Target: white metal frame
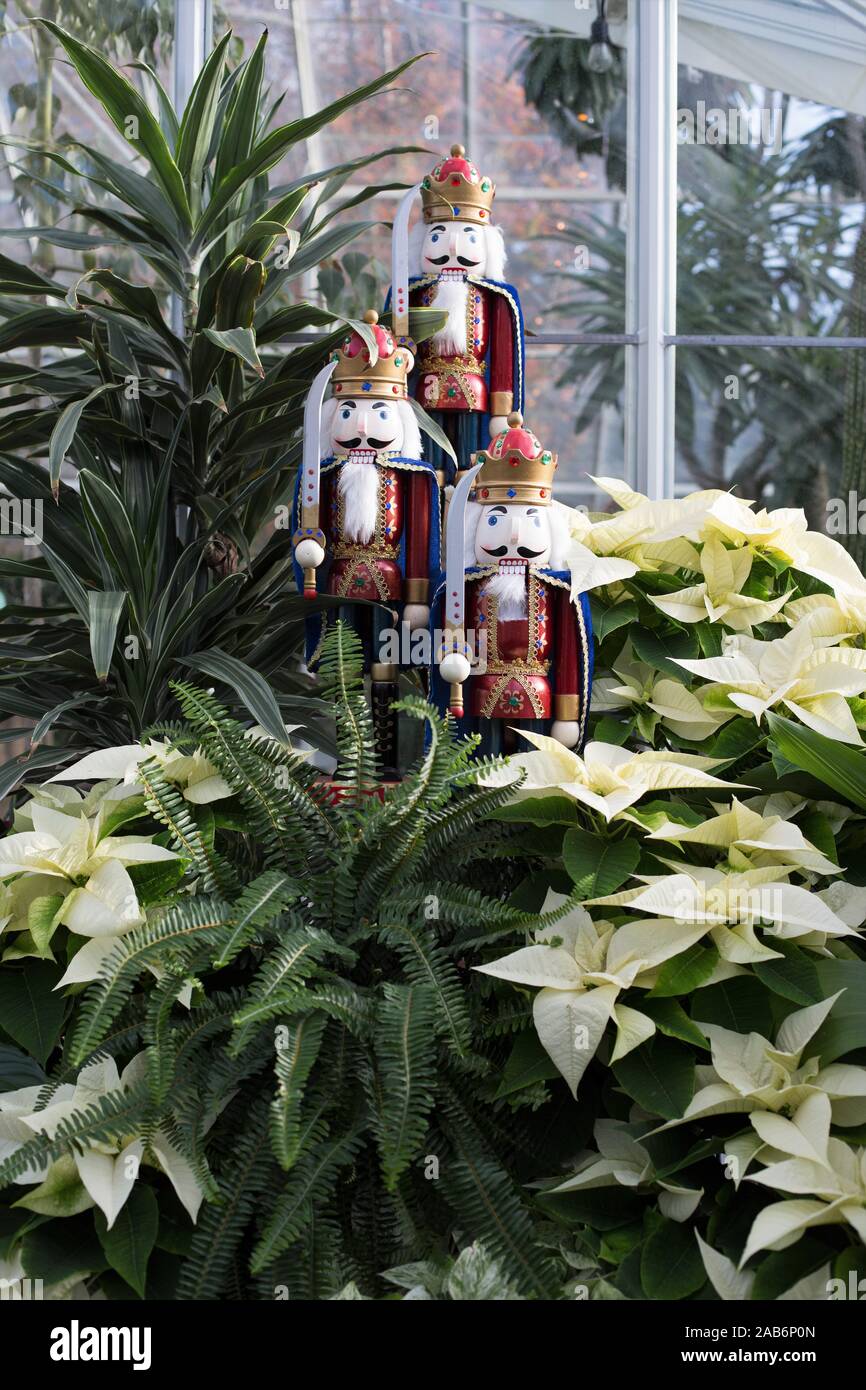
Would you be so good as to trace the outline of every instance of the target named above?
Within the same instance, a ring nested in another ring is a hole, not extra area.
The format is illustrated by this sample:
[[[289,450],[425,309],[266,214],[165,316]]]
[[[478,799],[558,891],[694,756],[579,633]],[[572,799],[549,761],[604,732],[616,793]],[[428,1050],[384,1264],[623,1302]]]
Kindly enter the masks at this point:
[[[627,330],[637,335],[637,347],[627,354],[626,458],[629,475],[639,490],[653,497],[674,495],[674,346],[666,340],[675,332],[676,206],[676,52],[678,0],[638,0],[631,8],[629,53],[631,86],[630,127],[629,269],[632,281],[629,287]]]

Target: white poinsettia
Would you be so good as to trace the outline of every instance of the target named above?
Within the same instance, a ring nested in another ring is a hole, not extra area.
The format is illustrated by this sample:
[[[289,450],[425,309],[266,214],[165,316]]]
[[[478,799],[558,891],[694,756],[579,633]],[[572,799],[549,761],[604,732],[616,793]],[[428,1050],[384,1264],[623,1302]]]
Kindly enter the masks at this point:
[[[807,1048],[843,991],[839,991],[828,999],[789,1014],[780,1027],[774,1044],[756,1032],[741,1034],[714,1024],[699,1024],[711,1044],[712,1066],[697,1067],[698,1089],[682,1116],[660,1127],[665,1129],[717,1114],[749,1113],[754,1111],[793,1112],[810,1096],[822,1092],[831,1100],[833,1120],[837,1125],[854,1125],[866,1122],[866,1068],[838,1063],[821,1066],[820,1056],[808,1054]]]
[[[120,779],[125,786],[135,785],[140,765],[152,759],[156,760],[165,778],[179,788],[185,799],[195,804],[207,804],[232,795],[232,789],[215,767],[198,748],[188,755],[161,740],[151,740],[144,744],[139,743],[98,750],[54,775],[48,785],[73,781],[88,781],[98,777]],[[246,736],[252,740],[272,737],[260,724],[246,730]],[[291,734],[301,726],[285,723],[285,744],[289,744]]]
[[[599,1154],[590,1153],[582,1159],[571,1177],[547,1190],[558,1194],[616,1186],[637,1187],[651,1182],[660,1189],[659,1206],[663,1214],[671,1219],[682,1222],[692,1215],[703,1194],[703,1189],[694,1189],[654,1178],[652,1158],[640,1141],[642,1127],[623,1121],[601,1118],[596,1121],[593,1132]]]
[[[607,821],[614,818],[649,792],[685,788],[737,786],[710,775],[705,769],[717,765],[717,760],[696,755],[664,751],[631,752],[618,746],[598,741],[587,743],[582,756],[550,737],[522,731],[522,735],[536,750],[510,757],[505,766],[486,773],[481,781],[488,786],[507,786],[523,777],[523,783],[514,790],[518,800],[559,793],[598,811]]]
[[[145,744],[132,744],[98,750],[59,772],[51,779],[49,784],[70,781],[88,781],[95,778],[119,778],[124,785],[142,791],[137,784],[139,766],[155,758],[167,780],[179,787],[185,799],[195,804],[206,804],[232,795],[231,789],[215,768],[199,750],[186,754],[159,740],[151,740]]]
[[[598,555],[615,556],[633,561],[640,569],[649,571],[682,568],[699,571],[699,554],[694,543],[699,539],[704,522],[714,501],[722,494],[717,490],[696,492],[681,499],[655,501],[634,492],[620,480],[596,476],[593,481],[620,505],[622,511],[595,519],[581,531],[579,539]]]
[[[176,852],[152,843],[151,835],[103,836],[103,817],[68,814],[37,803],[31,803],[32,830],[9,835],[0,840],[0,878],[7,878],[20,873],[37,873],[67,880],[81,880],[93,874],[105,863],[112,860],[124,865],[152,864],[177,858]]]
[[[849,647],[831,647],[816,635],[811,617],[800,620],[785,636],[764,642],[740,635],[726,637],[722,656],[698,659],[677,659],[677,663],[690,672],[717,684],[730,702],[760,723],[766,712],[781,703],[811,729],[838,741],[864,746],[846,699],[859,695],[866,689],[866,650]]]
[[[712,503],[704,523],[704,536],[717,536],[734,545],[748,545],[759,552],[780,560],[828,585],[837,597],[843,597],[858,605],[866,603],[866,581],[855,561],[843,546],[823,533],[809,531],[805,512],[801,509],[754,510],[750,504],[722,492]]]
[[[146,1054],[138,1054],[120,1074],[113,1059],[107,1057],[83,1067],[75,1085],[64,1084],[55,1088],[47,1105],[37,1108],[44,1086],[34,1086],[0,1094],[0,1162],[11,1156],[40,1133],[52,1137],[62,1121],[98,1102],[101,1097],[130,1089],[142,1080],[146,1069]],[[131,1192],[145,1156],[145,1143],[141,1136],[132,1134],[121,1143],[98,1142],[71,1155],[87,1197],[76,1203],[78,1211],[95,1204],[104,1214],[110,1229]],[[147,1161],[155,1161],[171,1182],[183,1206],[195,1222],[203,1194],[190,1165],[161,1129],[150,1138]],[[34,1164],[14,1180],[19,1185],[39,1184],[50,1187],[50,1176],[55,1164]]]
[[[613,677],[602,677],[593,683],[592,709],[595,713],[632,707],[641,719],[642,712],[650,711],[649,719],[638,726],[651,735],[653,726],[659,721],[676,736],[695,741],[707,739],[734,714],[730,711],[708,712],[699,698],[680,681],[667,676],[636,658],[628,642],[612,667]]]
[[[704,621],[720,622],[734,631],[750,633],[753,626],[770,620],[786,603],[789,592],[770,600],[751,596],[742,592],[750,576],[754,556],[748,548],[730,549],[714,537],[705,542],[700,553],[700,569],[704,581],[666,595],[649,595],[652,602],[664,613],[678,622],[688,624]]]
[[[760,1154],[767,1166],[746,1180],[792,1195],[792,1199],[770,1204],[759,1213],[752,1226],[741,1260],[741,1266],[760,1250],[784,1250],[793,1244],[811,1227],[830,1224],[850,1224],[862,1242],[866,1243],[866,1149],[854,1147],[830,1134],[832,1111],[829,1097],[819,1092],[806,1099],[791,1119],[768,1112],[753,1113],[749,1120],[763,1146]]]
[[[696,1236],[707,1277],[721,1301],[750,1301],[756,1276],[753,1271],[738,1269],[732,1261],[709,1245],[696,1230]],[[815,1271],[805,1276],[777,1297],[776,1301],[827,1301],[830,1297],[831,1266],[827,1263]]]
[[[703,926],[687,926],[671,921],[641,921],[615,929],[609,922],[594,923],[583,907],[572,907],[559,923],[536,932],[534,943],[486,965],[475,968],[482,973],[540,990],[533,1003],[533,1019],[541,1043],[575,1095],[581,1077],[597,1049],[609,1021],[614,1023],[618,1035],[611,1060],[615,1062],[655,1033],[655,1023],[641,1012],[618,1003],[619,994],[638,983],[640,975],[683,951],[703,934]],[[567,899],[549,890],[542,912],[552,912],[562,907]]]
[[[719,869],[683,865],[679,872],[654,878],[646,886],[591,901],[590,905],[627,905],[630,909],[670,918],[687,925],[702,924],[723,959],[735,964],[748,964],[780,955],[755,935],[758,925],[767,927],[771,936],[786,940],[797,940],[800,944],[824,947],[827,940],[858,934],[815,893],[787,882],[787,869],[780,867],[754,869],[739,873],[726,873]]]
[[[778,866],[824,875],[834,875],[840,872],[839,867],[806,839],[797,825],[783,816],[762,814],[733,796],[729,809],[696,825],[686,825],[665,817],[648,831],[647,839],[674,842],[681,845],[699,844],[726,851],[729,864],[737,870]]]

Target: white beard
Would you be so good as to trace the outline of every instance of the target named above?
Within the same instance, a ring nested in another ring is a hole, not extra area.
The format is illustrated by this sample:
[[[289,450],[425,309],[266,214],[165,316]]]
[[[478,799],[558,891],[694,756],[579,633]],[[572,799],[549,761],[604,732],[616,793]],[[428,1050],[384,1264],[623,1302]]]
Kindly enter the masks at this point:
[[[461,277],[443,276],[439,281],[431,307],[447,312],[448,318],[446,325],[441,331],[433,335],[432,341],[438,352],[445,355],[454,353],[465,354],[467,349],[466,317],[467,313],[467,299],[469,288],[467,280]]]
[[[346,462],[339,470],[338,489],[343,503],[345,536],[348,540],[362,544],[370,543],[375,533],[378,508],[379,471],[376,464],[361,462]]]
[[[503,569],[486,583],[490,594],[498,600],[498,618],[503,621],[523,620],[527,615],[527,568],[522,566]]]

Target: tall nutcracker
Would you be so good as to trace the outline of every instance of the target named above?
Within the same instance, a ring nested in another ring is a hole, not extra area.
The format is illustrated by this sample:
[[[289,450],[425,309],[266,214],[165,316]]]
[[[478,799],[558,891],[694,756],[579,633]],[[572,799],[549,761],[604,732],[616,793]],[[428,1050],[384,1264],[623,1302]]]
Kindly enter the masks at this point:
[[[413,629],[428,625],[431,579],[439,570],[440,519],[439,486],[431,461],[423,459],[419,429],[406,384],[414,363],[413,353],[378,322],[376,310],[364,315],[376,346],[372,353],[362,334],[351,332],[313,383],[305,409],[303,456],[295,499],[294,557],[298,586],[309,599],[321,592],[346,600],[338,609],[338,616],[357,630],[364,645],[381,771],[386,779],[397,775],[397,724],[391,705],[396,696],[398,669],[391,656],[395,643],[390,640],[401,621]],[[314,666],[326,617],[309,622],[308,659]],[[352,600],[371,600],[377,607],[356,606]],[[330,379],[333,396],[323,400]]]
[[[510,410],[523,408],[524,374],[523,322],[518,292],[504,281],[506,255],[502,231],[490,221],[496,185],[467,159],[463,145],[454,145],[420,185],[423,219],[408,231],[409,216],[418,188],[406,194],[394,220],[392,303],[397,340],[408,342],[406,326],[409,307],[432,307],[448,314],[446,325],[418,347],[417,371],[414,382],[415,397],[445,432],[461,465],[504,427]],[[432,442],[429,450],[434,464],[450,482],[454,463],[440,446]]]
[[[575,592],[590,575],[583,567],[579,579],[571,573],[572,558],[580,551],[582,560],[589,554],[569,537],[568,509],[553,501],[553,479],[558,460],[523,424],[521,413],[513,412],[489,448],[473,455],[474,477],[465,474],[451,500],[447,519],[446,576],[438,591],[435,621],[446,635],[433,685],[437,704],[463,720],[467,732],[481,733],[481,752],[492,755],[514,750],[519,730],[549,734],[567,747],[579,747],[584,740],[592,674],[592,629],[586,592]]]

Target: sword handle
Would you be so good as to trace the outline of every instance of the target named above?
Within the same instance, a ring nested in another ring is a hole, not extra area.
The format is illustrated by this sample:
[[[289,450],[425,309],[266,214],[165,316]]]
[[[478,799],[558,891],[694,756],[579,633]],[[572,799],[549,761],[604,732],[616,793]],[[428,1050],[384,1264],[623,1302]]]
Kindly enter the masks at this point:
[[[303,570],[304,596],[305,599],[313,599],[317,596],[316,567],[308,567]]]
[[[462,684],[454,683],[450,687],[449,711],[453,717],[458,719],[462,718],[464,714],[463,695],[463,688]]]

